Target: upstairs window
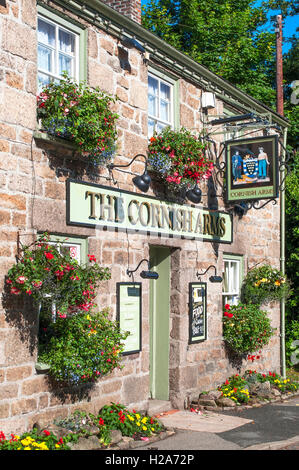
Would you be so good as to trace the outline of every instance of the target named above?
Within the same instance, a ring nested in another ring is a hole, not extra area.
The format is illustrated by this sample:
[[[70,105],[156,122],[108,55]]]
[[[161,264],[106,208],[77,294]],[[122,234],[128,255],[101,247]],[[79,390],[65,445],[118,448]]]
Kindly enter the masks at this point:
[[[62,74],[65,70],[71,77],[78,79],[78,35],[39,15],[38,20],[38,83],[40,88],[54,80],[62,78]]]
[[[173,127],[174,125],[174,85],[172,82],[151,73],[149,73],[148,78],[148,137],[150,138],[155,132],[160,133],[163,128],[168,126]]]

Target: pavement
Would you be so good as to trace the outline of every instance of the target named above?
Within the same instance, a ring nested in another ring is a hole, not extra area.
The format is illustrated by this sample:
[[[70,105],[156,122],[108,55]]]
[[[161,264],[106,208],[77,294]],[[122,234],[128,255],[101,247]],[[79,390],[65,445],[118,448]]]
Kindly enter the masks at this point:
[[[159,414],[159,420],[168,428],[172,428],[176,431],[174,435],[164,440],[155,442],[139,450],[177,450],[295,450],[299,450],[299,395],[283,401],[274,402],[257,407],[224,411],[220,412],[208,411],[194,412],[182,410],[171,410]]]

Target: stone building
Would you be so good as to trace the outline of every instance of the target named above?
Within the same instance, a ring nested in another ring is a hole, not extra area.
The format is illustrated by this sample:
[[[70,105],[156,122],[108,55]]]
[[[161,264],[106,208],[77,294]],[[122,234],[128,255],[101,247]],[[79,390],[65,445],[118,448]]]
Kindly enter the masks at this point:
[[[74,400],[71,393],[62,397],[48,386],[47,374],[37,369],[37,314],[23,297],[11,304],[3,300],[0,313],[0,430],[17,432],[29,429],[37,421],[46,423],[59,416],[66,416],[78,408],[95,413],[105,404],[113,401],[144,409],[151,399],[170,401],[173,407],[183,408],[190,396],[221,384],[236,369],[227,355],[222,336],[223,297],[233,302],[240,295],[240,283],[249,268],[265,261],[279,269],[281,254],[280,226],[281,208],[279,198],[258,210],[253,208],[241,215],[221,196],[222,186],[214,177],[202,185],[202,202],[196,205],[187,200],[172,202],[178,210],[197,209],[211,222],[214,215],[224,218],[226,233],[216,237],[208,230],[198,236],[183,236],[145,226],[119,230],[107,222],[105,228],[98,218],[92,226],[76,204],[83,188],[107,195],[110,189],[133,203],[133,217],[142,216],[140,210],[168,200],[168,195],[151,185],[147,195],[142,194],[132,183],[132,175],[142,174],[145,165],[142,159],[122,171],[113,170],[113,178],[107,168],[100,168],[91,175],[76,156],[72,147],[51,139],[39,129],[36,114],[36,97],[39,85],[59,76],[59,47],[49,40],[63,32],[73,46],[64,59],[74,77],[119,98],[116,104],[118,141],[114,164],[128,165],[135,155],[147,153],[148,139],[155,126],[186,127],[196,133],[215,130],[210,121],[229,116],[252,114],[268,121],[270,133],[276,132],[281,136],[288,124],[284,118],[176,50],[142,27],[139,0],[123,0],[102,2],[98,0],[1,0],[0,5],[1,50],[0,163],[0,223],[1,285],[4,293],[5,276],[15,261],[19,240],[25,243],[44,231],[49,231],[52,237],[66,238],[82,262],[87,253],[94,254],[101,265],[111,268],[111,279],[102,283],[97,298],[99,306],[111,308],[111,317],[116,318],[119,295],[117,282],[134,282],[126,270],[133,271],[143,259],[150,260],[152,269],[159,273],[158,281],[141,278],[142,265],[134,274],[134,281],[142,284],[142,315],[136,351],[123,356],[123,368],[99,380],[86,396]],[[226,272],[231,287],[225,292],[224,283],[210,283],[211,269],[200,278],[207,284],[206,329],[202,341],[190,341],[189,284],[200,281],[196,274],[205,271],[212,265],[219,276]],[[280,306],[274,302],[269,309],[272,325],[277,331],[254,368],[280,371]],[[265,135],[266,126],[245,127],[218,125],[218,131],[211,134],[216,143],[218,155],[225,140],[247,136],[249,130],[259,136]],[[169,113],[163,116],[149,106],[158,89],[164,91]],[[244,359],[240,370],[250,369],[251,364]],[[207,97],[216,99],[210,106],[203,102]],[[50,49],[53,62],[47,60]]]

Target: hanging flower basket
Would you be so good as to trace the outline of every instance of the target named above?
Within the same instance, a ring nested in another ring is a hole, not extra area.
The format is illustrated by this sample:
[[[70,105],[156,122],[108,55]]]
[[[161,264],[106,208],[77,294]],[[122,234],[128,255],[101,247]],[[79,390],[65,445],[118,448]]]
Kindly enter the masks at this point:
[[[111,104],[117,100],[104,93],[97,88],[93,89],[87,86],[85,82],[76,83],[65,73],[61,82],[53,82],[47,85],[37,97],[37,115],[41,122],[42,129],[50,135],[65,139],[75,145],[82,155],[87,161],[96,165],[104,165],[109,162],[116,149],[117,132],[116,129],[116,121],[119,116],[111,111]]]
[[[207,156],[207,145],[185,128],[181,128],[180,131],[176,131],[166,126],[160,134],[156,134],[150,139],[150,143],[148,149],[148,162],[149,168],[167,187],[171,191],[177,191],[193,187],[202,180],[208,179],[211,175],[213,168],[213,163]]]
[[[55,303],[58,316],[64,316],[79,310],[87,312],[93,307],[93,301],[96,295],[95,290],[100,281],[105,280],[110,278],[110,272],[108,268],[104,268],[98,265],[94,256],[89,254],[89,264],[85,266],[81,265],[73,258],[69,254],[59,250],[59,246],[49,244],[49,237],[46,233],[41,236],[32,245],[23,247],[17,263],[9,269],[6,282],[10,287],[11,294],[15,295],[26,294],[36,300],[38,304],[41,304],[44,310],[51,310],[53,303]]]
[[[281,271],[268,265],[263,265],[250,270],[245,278],[244,278],[242,286],[242,298],[244,302],[248,302],[260,305],[260,304],[269,302],[275,300],[280,300],[284,297],[288,297],[291,291],[290,287],[290,283],[286,277]]]

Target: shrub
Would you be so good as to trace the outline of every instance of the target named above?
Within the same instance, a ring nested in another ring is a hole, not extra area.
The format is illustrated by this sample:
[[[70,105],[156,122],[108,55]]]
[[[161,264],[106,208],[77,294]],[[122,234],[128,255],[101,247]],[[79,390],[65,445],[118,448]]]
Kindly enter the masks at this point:
[[[58,438],[51,432],[44,430],[39,434],[35,428],[30,432],[25,432],[20,436],[16,434],[10,434],[10,439],[0,430],[0,450],[31,450],[38,451],[49,450],[53,451],[62,450],[71,450],[67,443],[74,439],[72,435],[66,436],[58,440]]]
[[[299,363],[299,320],[292,320],[286,324],[286,341],[285,345],[286,349],[286,357],[287,367],[291,367]]]
[[[231,306],[226,303],[223,318],[223,333],[224,339],[233,351],[239,354],[245,354],[252,353],[260,349],[264,346],[268,344],[271,337],[274,331],[271,327],[270,320],[267,315],[267,312],[261,310],[257,305],[251,304],[245,305],[241,303],[240,304]]]
[[[247,382],[244,378],[237,374],[228,378],[218,389],[221,393],[221,397],[226,397],[231,399],[238,403],[247,403],[250,397]]]
[[[290,284],[287,278],[279,270],[267,265],[262,265],[264,266],[257,267],[250,270],[245,278],[244,278],[242,286],[242,301],[245,303],[251,303],[259,305],[274,300],[281,300],[284,296],[287,297],[290,293]]]
[[[50,366],[49,374],[58,382],[66,382],[72,385],[78,385],[85,382],[92,382],[107,374],[120,365],[122,354],[124,346],[122,342],[129,334],[120,332],[118,323],[108,319],[108,310],[89,314],[83,313],[79,313],[63,318],[58,318],[56,322],[50,325],[51,330],[48,341],[41,348],[39,355],[39,360]]]
[[[115,150],[115,145],[117,134],[115,123],[118,117],[117,113],[113,113],[110,108],[115,99],[105,94],[98,88],[92,89],[83,82],[76,84],[67,74],[63,74],[63,80],[56,82],[52,82],[45,87],[37,98],[38,112],[38,116],[41,120],[42,125],[48,134],[64,138],[73,142],[76,146],[83,154],[87,160],[97,165],[102,165],[109,161]]]

